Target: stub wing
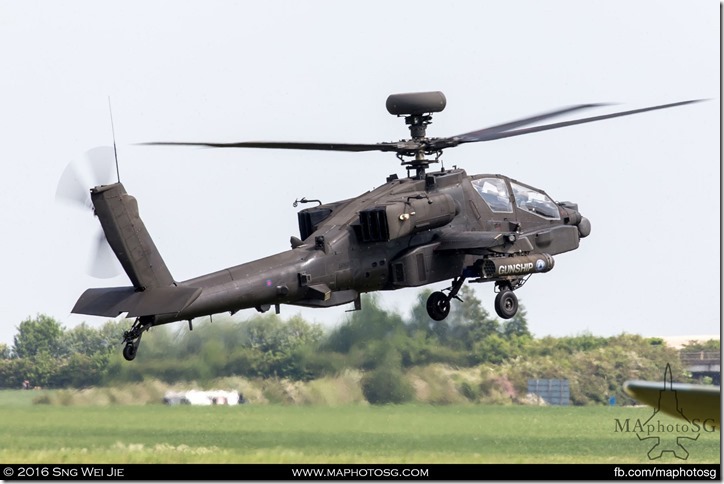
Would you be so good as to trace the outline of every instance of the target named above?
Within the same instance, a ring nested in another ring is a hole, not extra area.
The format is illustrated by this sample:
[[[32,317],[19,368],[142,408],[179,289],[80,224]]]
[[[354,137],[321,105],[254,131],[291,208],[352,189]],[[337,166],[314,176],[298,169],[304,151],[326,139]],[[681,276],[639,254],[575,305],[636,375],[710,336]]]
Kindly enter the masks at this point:
[[[488,251],[499,252],[525,252],[532,251],[533,247],[527,237],[514,236],[501,232],[479,231],[468,231],[462,232],[451,231],[447,232],[443,232],[437,240],[439,244],[436,249],[438,251],[461,251],[472,254],[477,254]]]

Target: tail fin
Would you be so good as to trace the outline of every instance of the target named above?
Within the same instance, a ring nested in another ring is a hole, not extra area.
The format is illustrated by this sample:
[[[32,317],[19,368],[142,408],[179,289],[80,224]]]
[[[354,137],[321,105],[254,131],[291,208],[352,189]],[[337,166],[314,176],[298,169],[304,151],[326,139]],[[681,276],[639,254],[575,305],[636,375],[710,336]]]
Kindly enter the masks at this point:
[[[141,291],[152,288],[170,286],[175,282],[139,215],[136,199],[127,193],[122,184],[118,183],[96,187],[91,190],[91,198],[102,227],[109,244],[116,255],[136,290]]]
[[[128,194],[120,182],[91,189],[91,199],[109,244],[134,286],[87,289],[81,296],[72,311],[74,313],[114,317],[126,311],[129,317],[148,316],[179,313],[202,293],[202,288],[176,286],[170,273],[139,215],[136,199]]]

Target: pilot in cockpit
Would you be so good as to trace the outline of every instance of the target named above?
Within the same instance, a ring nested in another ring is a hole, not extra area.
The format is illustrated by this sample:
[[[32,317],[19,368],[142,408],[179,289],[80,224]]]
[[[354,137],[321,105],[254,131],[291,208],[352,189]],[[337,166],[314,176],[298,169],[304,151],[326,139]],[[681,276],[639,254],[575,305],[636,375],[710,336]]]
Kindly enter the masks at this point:
[[[476,190],[493,211],[500,212],[507,212],[511,211],[511,207],[507,189],[504,181],[497,178],[485,178],[474,180],[472,183]]]

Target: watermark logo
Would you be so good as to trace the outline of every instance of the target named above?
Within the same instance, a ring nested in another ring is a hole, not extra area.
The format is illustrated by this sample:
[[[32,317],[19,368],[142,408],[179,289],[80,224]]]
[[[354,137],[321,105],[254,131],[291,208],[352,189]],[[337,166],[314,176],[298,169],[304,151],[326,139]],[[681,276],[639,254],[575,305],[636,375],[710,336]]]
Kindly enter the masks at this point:
[[[647,443],[649,449],[647,455],[650,460],[656,460],[662,458],[665,454],[669,454],[680,460],[687,460],[689,456],[688,445],[699,439],[701,432],[712,432],[717,430],[710,420],[692,419],[688,418],[679,401],[679,396],[674,388],[670,365],[667,364],[664,374],[664,381],[661,389],[659,390],[657,404],[653,406],[653,413],[646,421],[626,419],[622,421],[615,418],[615,432],[634,433],[639,440]]]

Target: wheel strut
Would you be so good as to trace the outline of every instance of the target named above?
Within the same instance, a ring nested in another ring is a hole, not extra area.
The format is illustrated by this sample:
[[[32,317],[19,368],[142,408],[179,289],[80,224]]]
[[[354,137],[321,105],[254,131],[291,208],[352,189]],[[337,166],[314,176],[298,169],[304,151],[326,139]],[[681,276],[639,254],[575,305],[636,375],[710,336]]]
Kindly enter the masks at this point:
[[[147,331],[152,325],[153,321],[153,317],[138,317],[135,321],[130,330],[124,332],[123,339],[125,346],[123,350],[123,356],[128,361],[132,361],[136,356],[143,332]]]
[[[463,284],[466,277],[460,276],[454,279],[450,288],[449,287],[450,292],[448,295],[448,300],[454,298],[462,302],[462,301],[457,295]]]
[[[447,317],[450,311],[450,302],[452,298],[462,300],[457,295],[464,282],[465,278],[462,276],[458,276],[453,281],[451,286],[445,290],[450,292],[447,295],[442,291],[433,292],[428,298],[426,306],[427,311],[430,318],[436,321],[441,321]]]

